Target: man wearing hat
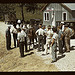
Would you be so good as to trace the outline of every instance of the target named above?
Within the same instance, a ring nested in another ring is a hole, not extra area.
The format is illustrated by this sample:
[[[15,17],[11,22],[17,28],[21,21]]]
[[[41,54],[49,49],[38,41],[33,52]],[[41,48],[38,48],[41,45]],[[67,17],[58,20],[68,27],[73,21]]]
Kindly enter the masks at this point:
[[[62,30],[63,32],[64,30],[64,22],[61,22]]]
[[[62,42],[63,34],[60,26],[58,26],[57,30],[58,28],[58,38],[59,50],[59,55],[63,55],[63,46],[62,48],[63,44],[63,42],[62,44],[63,40]]]
[[[61,22],[61,29],[63,33],[64,34],[64,31],[65,27],[64,22]],[[65,39],[63,34],[62,42],[63,40],[63,47],[65,47]]]
[[[8,29],[6,31],[6,46],[7,50],[11,49],[11,38],[10,27],[12,26],[8,26]]]
[[[68,23],[67,25],[66,23],[64,32],[65,40],[65,44],[66,52],[70,52],[70,30],[68,26]]]
[[[44,54],[48,54],[48,44],[50,49],[51,39],[53,35],[53,31],[51,30],[51,26],[49,24],[48,28],[48,32],[47,30],[46,35],[47,36],[46,39],[46,45]]]
[[[18,20],[17,23],[16,27],[17,29],[20,28],[21,20]]]

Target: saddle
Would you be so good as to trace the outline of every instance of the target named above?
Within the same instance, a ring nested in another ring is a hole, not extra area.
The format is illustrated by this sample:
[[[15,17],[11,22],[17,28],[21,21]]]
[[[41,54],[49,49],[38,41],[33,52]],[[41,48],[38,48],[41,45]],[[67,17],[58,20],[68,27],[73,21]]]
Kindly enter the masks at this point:
[[[30,38],[34,38],[35,33],[33,28],[29,29],[28,34],[29,39]]]

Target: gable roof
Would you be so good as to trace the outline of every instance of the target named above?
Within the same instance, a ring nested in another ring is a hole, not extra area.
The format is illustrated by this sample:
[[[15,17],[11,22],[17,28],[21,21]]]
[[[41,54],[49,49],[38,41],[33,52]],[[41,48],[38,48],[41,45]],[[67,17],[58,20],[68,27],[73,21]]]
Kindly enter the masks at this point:
[[[72,10],[75,10],[75,3],[62,3]]]
[[[72,13],[73,10],[75,10],[75,3],[58,3],[67,10]],[[48,3],[40,10],[42,11],[46,10],[44,9],[51,3]]]

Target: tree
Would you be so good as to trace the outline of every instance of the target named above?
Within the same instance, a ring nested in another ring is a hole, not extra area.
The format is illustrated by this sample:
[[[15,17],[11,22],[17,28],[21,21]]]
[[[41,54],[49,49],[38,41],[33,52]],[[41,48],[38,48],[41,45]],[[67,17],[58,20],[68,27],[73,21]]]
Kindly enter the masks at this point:
[[[4,19],[4,15],[6,14],[15,13],[15,9],[14,11],[15,7],[14,4],[0,4],[0,15],[3,21]]]
[[[20,3],[19,5],[21,8],[22,19],[24,22],[24,17],[23,8],[25,4],[24,3]]]
[[[24,22],[24,18],[23,7],[26,7],[26,11],[28,12],[32,12],[34,14],[36,9],[38,9],[38,7],[37,3],[20,3],[19,6],[21,7],[22,19]]]
[[[36,12],[34,11],[38,9],[38,7],[37,3],[28,3],[24,6],[26,6],[26,11],[28,12],[32,12],[34,14]]]

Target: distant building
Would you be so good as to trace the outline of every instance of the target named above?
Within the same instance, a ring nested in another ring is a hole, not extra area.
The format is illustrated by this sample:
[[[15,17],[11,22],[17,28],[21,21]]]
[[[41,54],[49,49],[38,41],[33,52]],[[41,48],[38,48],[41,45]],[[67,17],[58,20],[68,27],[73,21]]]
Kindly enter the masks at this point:
[[[47,4],[40,10],[43,11],[43,25],[50,25],[50,24],[54,26],[56,26],[56,21],[70,21],[68,20],[73,21],[75,20],[75,3],[49,3]]]

